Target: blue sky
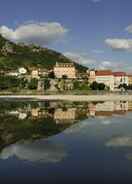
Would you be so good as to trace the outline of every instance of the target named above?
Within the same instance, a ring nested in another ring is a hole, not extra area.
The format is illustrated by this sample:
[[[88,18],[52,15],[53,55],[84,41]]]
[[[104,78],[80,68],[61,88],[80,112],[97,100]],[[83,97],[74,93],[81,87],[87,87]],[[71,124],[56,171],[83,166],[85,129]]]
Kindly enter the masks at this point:
[[[72,0],[68,1],[64,0],[25,0],[21,1],[15,0],[1,0],[0,13],[0,33],[7,38],[13,41],[18,42],[31,42],[39,44],[43,46],[55,49],[74,59],[78,62],[86,65],[91,67],[104,68],[112,68],[120,70],[125,70],[131,72],[132,68],[131,64],[132,60],[132,13],[131,15],[132,7],[132,0]]]

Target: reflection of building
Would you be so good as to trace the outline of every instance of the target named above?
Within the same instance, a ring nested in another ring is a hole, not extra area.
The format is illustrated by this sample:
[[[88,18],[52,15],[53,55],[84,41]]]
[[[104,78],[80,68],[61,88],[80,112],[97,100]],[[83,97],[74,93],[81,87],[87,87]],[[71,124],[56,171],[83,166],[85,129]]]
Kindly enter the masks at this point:
[[[34,117],[34,118],[39,116],[39,114],[40,108],[32,108],[31,113],[32,117]]]
[[[89,111],[89,115],[91,116],[95,116],[96,110],[96,105],[91,103],[88,105]]]
[[[48,113],[49,112],[45,110],[38,107],[36,108],[32,108],[31,111],[31,118],[34,119],[44,118],[48,118],[48,117],[52,116],[52,115]]]
[[[6,111],[6,114],[17,117],[19,120],[30,119],[35,120],[43,118],[46,119],[51,118],[55,120],[57,124],[71,124],[75,122],[80,119],[80,120],[83,119],[87,118],[89,116],[93,117],[100,116],[106,116],[119,115],[123,115],[127,113],[128,111],[132,111],[132,102],[122,101],[118,102],[120,101],[111,102],[113,101],[105,101],[107,102],[93,103],[85,103],[77,104],[76,106],[71,104],[70,105],[64,104],[64,107],[62,102],[49,102],[51,103],[46,105],[48,106],[43,106],[43,104],[41,103],[37,105],[39,106],[33,107],[29,105],[25,108],[20,108],[10,111]]]
[[[111,112],[114,111],[114,102],[112,102],[108,101],[108,102],[101,103],[97,103],[96,106],[96,111],[107,111]]]
[[[116,113],[116,114],[120,113],[119,114],[121,113],[122,115],[124,111],[124,113],[128,111],[128,102],[115,102],[114,105],[114,110]]]
[[[128,105],[128,111],[132,111],[132,101],[130,102],[129,100]]]
[[[63,78],[64,76],[70,79],[72,79],[76,78],[76,69],[73,63],[56,63],[56,66],[54,68],[54,73],[57,79],[58,78]]]
[[[132,109],[132,103],[130,107],[130,102],[128,105],[128,102],[105,102],[103,103],[92,104],[92,103],[88,105],[89,109],[89,112],[90,116],[112,116],[114,114],[124,114],[128,111],[131,106]]]
[[[62,123],[60,122],[65,123],[71,123],[74,121],[71,121],[76,119],[76,108],[69,108],[65,110],[60,108],[58,109],[56,109],[54,114],[54,118],[56,121],[56,123]]]

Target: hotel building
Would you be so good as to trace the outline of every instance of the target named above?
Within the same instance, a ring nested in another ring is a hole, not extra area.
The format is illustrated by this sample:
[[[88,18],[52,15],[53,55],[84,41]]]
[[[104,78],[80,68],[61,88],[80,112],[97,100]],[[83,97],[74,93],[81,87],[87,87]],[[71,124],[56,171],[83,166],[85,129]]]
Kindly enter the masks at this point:
[[[73,63],[56,63],[56,64],[54,68],[54,73],[56,78],[63,78],[65,76],[69,79],[75,79],[76,77],[76,69]]]

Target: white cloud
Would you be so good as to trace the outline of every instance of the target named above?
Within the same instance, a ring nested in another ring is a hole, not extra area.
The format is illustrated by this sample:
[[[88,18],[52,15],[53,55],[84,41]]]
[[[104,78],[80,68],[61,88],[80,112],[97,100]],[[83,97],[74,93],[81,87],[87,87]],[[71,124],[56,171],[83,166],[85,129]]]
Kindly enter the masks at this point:
[[[17,143],[9,146],[2,150],[2,151],[0,154],[0,159],[1,159],[5,160],[14,156],[16,156],[18,159],[27,161],[32,162],[52,163],[56,163],[61,161],[68,155],[65,152],[63,145],[55,144],[51,142],[41,141],[41,140],[39,141],[31,142],[21,143]]]
[[[113,63],[109,61],[102,61],[101,63],[100,61],[99,68],[102,69],[108,69],[113,67]]]
[[[43,22],[38,23],[34,22],[27,22],[29,23],[23,24],[19,26],[14,30],[5,26],[4,25],[0,27],[0,34],[6,38],[12,41],[17,42],[23,42],[27,44],[29,44],[33,43],[41,45],[41,46],[46,45],[47,45],[56,41],[62,38],[68,31],[68,29],[64,28],[60,23],[54,22],[47,23]]]
[[[64,55],[69,58],[78,63],[83,65],[88,66],[95,64],[96,64],[96,60],[93,59],[89,57],[90,56],[86,53],[82,53],[72,52],[65,52]]]
[[[102,2],[101,1],[101,0],[90,0],[94,3]]]
[[[64,55],[76,62],[80,64],[84,65],[92,69],[93,68],[100,69],[104,70],[102,69],[110,69],[114,71],[118,69],[120,71],[126,71],[130,72],[132,69],[131,65],[129,63],[125,61],[121,61],[107,60],[98,60],[92,57],[90,57],[88,53],[70,52],[65,52]]]
[[[121,50],[128,51],[132,51],[132,39],[109,39],[109,38],[105,40],[105,43],[114,50]]]
[[[95,49],[91,51],[93,52],[91,53],[99,54],[103,54],[105,52],[103,50]]]
[[[130,25],[125,29],[127,32],[132,33],[132,24]]]

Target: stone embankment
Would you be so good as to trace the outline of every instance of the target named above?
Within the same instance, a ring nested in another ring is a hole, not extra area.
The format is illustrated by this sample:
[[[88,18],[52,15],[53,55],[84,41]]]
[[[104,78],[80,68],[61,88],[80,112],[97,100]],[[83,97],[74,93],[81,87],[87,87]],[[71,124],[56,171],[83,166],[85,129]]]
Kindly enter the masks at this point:
[[[1,94],[0,99],[25,99],[32,100],[30,99],[35,100],[54,100],[71,101],[132,101],[132,95],[121,95],[111,94],[109,95],[2,95]]]

